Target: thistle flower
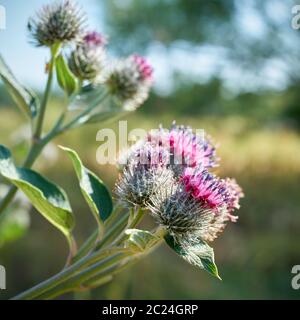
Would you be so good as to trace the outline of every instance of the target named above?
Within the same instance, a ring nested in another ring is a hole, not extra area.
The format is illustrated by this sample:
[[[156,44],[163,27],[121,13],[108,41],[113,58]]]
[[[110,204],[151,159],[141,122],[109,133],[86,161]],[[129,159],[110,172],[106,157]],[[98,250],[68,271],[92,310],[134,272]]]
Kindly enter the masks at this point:
[[[173,181],[173,172],[164,167],[159,166],[150,168],[149,166],[141,164],[137,164],[132,162],[125,167],[116,184],[115,192],[120,202],[128,206],[137,206],[146,207],[146,204],[149,203],[150,196],[155,192],[156,188],[164,186],[168,187],[173,184],[170,182]]]
[[[242,189],[238,185],[235,180],[227,178],[228,179],[221,179],[210,173],[207,170],[187,168],[184,173],[181,179],[185,187],[186,192],[189,192],[192,196],[194,198],[201,203],[204,208],[211,208],[217,215],[224,207],[228,211],[228,216],[231,220],[236,221],[237,217],[233,216],[230,214],[235,208],[239,209],[239,200],[243,195]]]
[[[201,130],[201,134],[195,134],[190,127],[178,126],[174,123],[169,131],[162,128],[158,130],[150,131],[147,138],[148,141],[155,145],[159,145],[165,148],[169,148],[173,164],[182,165],[182,168],[187,167],[194,167],[200,165],[205,168],[211,168],[217,166],[218,159],[216,155],[216,148],[212,144],[209,138]]]
[[[120,201],[130,205],[139,205],[144,207],[149,200],[150,195],[154,192],[156,187],[162,185],[166,185],[167,182],[173,181],[173,172],[163,165],[164,161],[164,157],[169,155],[163,153],[163,151],[158,148],[154,148],[151,144],[141,140],[133,146],[128,153],[127,153],[119,159],[120,168],[122,168],[122,171],[116,185],[115,192]]]
[[[205,168],[213,167],[217,165],[216,149],[211,143],[209,139],[205,136],[200,137],[193,133],[192,129],[188,127],[178,127],[174,123],[170,130],[165,129],[161,127],[157,130],[152,130],[147,134],[146,138],[141,140],[131,147],[120,159],[119,163],[123,165],[135,158],[140,162],[145,158],[143,163],[155,164],[163,165],[173,170],[176,177],[178,177],[182,174],[185,168],[190,167],[201,166]]]
[[[194,177],[188,177],[188,179],[186,174],[180,181],[173,181],[171,186],[156,187],[154,192],[151,195],[147,203],[147,207],[158,222],[162,226],[182,245],[185,243],[192,244],[194,239],[199,239],[210,242],[217,238],[220,233],[224,230],[228,221],[236,222],[237,217],[231,214],[233,208],[232,204],[237,204],[240,196],[242,195],[240,187],[235,183],[233,184],[232,180],[222,180],[202,170],[202,177],[198,174]],[[230,186],[226,189],[228,183]]]
[[[104,78],[104,72],[106,56],[105,47],[106,43],[106,38],[99,33],[95,32],[86,33],[82,40],[71,53],[69,59],[68,63],[71,70],[81,81],[87,80],[91,82],[101,82]]]
[[[243,195],[242,191],[234,179],[222,179],[209,172],[207,168],[216,164],[216,159],[215,149],[208,140],[198,139],[189,127],[178,127],[174,125],[171,130],[161,129],[154,131],[150,131],[145,140],[141,140],[132,147],[123,159],[123,172],[120,176],[116,188],[118,197],[124,202],[148,208],[159,224],[165,228],[181,245],[190,244],[196,239],[201,239],[205,241],[213,241],[225,227],[228,221],[236,221],[237,217],[232,215],[233,210],[239,208],[239,200]],[[176,162],[176,157],[180,158],[182,156],[184,160],[182,164]]]
[[[153,71],[151,66],[144,58],[137,55],[132,55],[125,59],[116,62],[115,64],[109,72],[107,81],[107,85],[111,94],[117,97],[124,105],[124,109],[129,111],[134,110],[138,107],[148,98],[149,92],[153,82],[152,75]]]
[[[143,139],[141,139],[124,152],[119,156],[118,163],[119,169],[123,169],[128,163],[143,164],[148,168],[160,166],[165,166],[167,167],[170,162],[170,154],[168,150],[159,145],[155,145]]]
[[[64,44],[78,40],[81,35],[84,21],[85,21],[85,16],[77,6],[71,0],[66,0],[45,6],[37,13],[36,18],[30,18],[27,26],[36,46],[45,46],[50,47],[56,44]]]
[[[147,206],[151,213],[160,225],[164,227],[176,240],[178,243],[182,244],[185,242],[190,244],[196,239],[201,239],[205,241],[213,241],[222,232],[226,225],[226,222],[229,220],[228,213],[225,207],[221,208],[217,214],[211,209],[206,206],[204,206],[195,198],[190,193],[185,190],[184,185],[180,182],[174,183],[167,188],[165,186],[161,188],[157,187],[154,192],[149,198]]]

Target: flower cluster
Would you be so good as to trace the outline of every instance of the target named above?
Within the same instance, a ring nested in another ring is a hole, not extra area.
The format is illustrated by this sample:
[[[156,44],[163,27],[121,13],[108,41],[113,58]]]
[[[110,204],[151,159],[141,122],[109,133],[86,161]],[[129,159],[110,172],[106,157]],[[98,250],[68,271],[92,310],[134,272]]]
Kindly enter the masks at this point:
[[[116,186],[117,197],[123,202],[130,206],[140,206],[148,209],[161,225],[177,240],[183,242],[197,238],[206,241],[213,241],[223,229],[228,221],[236,221],[237,217],[233,215],[233,211],[239,208],[239,200],[243,195],[242,191],[234,179],[222,179],[209,171],[218,164],[216,149],[211,142],[210,138],[202,134],[198,136],[188,127],[177,126],[174,124],[170,130],[161,128],[149,132],[146,138],[132,147],[122,159],[123,169]]]
[[[70,48],[68,56],[68,65],[72,73],[79,79],[81,84],[87,82],[93,86],[101,84],[105,84],[108,91],[118,105],[121,105],[123,110],[128,111],[134,110],[142,104],[147,98],[153,83],[152,73],[153,69],[146,59],[136,54],[114,61],[107,58],[106,50],[107,38],[95,31],[87,32],[85,26],[86,16],[77,5],[70,0],[62,0],[50,5],[44,6],[35,17],[30,19],[28,23],[28,29],[32,38],[37,46],[44,46],[54,49],[60,48],[66,45]]]

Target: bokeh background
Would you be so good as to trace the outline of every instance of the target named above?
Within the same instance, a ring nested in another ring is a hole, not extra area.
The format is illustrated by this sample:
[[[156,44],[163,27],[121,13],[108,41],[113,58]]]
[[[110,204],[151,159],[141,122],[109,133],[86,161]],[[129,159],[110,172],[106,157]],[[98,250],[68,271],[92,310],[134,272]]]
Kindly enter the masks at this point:
[[[187,264],[164,246],[129,270],[122,273],[110,284],[88,293],[75,296],[75,298],[116,299],[300,299],[300,292],[291,288],[292,266],[300,263],[300,32],[291,27],[293,1],[267,0],[209,0],[80,0],[79,2],[89,15],[91,28],[100,30],[110,37],[109,52],[115,56],[123,56],[135,52],[146,55],[155,68],[155,86],[150,98],[138,111],[127,118],[129,128],[156,128],[160,123],[168,127],[175,118],[177,123],[205,129],[219,144],[218,152],[223,161],[217,171],[221,176],[235,176],[243,188],[246,196],[242,201],[238,223],[229,225],[222,236],[213,243],[223,283],[214,279],[207,274]],[[29,216],[15,204],[10,214],[18,219],[0,221],[0,263],[7,269],[7,291],[0,291],[0,298],[5,299],[37,283],[60,270],[64,263],[67,252],[64,237],[31,208]],[[76,234],[80,243],[93,229],[93,220],[82,198],[69,160],[55,147],[58,143],[78,150],[86,165],[99,174],[112,187],[118,172],[113,166],[99,166],[96,161],[96,151],[99,144],[95,138],[100,126],[92,125],[69,133],[55,140],[35,166],[67,191],[77,218]],[[29,16],[47,1],[0,0],[0,4],[5,6],[7,14],[7,30],[0,30],[0,51],[18,78],[40,93],[45,83],[44,65],[47,60],[47,51],[33,47],[27,42],[26,23]],[[20,114],[0,85],[0,143],[10,147],[20,160],[27,148],[23,141],[28,131]],[[47,115],[49,125],[64,103],[58,90],[53,94]],[[119,130],[115,123],[112,128]],[[70,295],[63,298],[74,298]]]

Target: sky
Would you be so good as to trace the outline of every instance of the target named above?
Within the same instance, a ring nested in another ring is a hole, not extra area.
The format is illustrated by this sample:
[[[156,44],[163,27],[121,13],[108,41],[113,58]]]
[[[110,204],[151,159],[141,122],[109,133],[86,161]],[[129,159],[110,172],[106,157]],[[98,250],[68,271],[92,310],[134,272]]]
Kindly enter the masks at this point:
[[[222,48],[203,46],[191,49],[182,47],[175,49],[170,53],[159,43],[154,43],[147,55],[155,70],[155,89],[162,94],[168,94],[172,89],[172,75],[174,71],[186,73],[201,83],[206,81],[218,70],[222,70],[221,75],[230,90],[242,90],[246,86],[249,90],[264,86],[279,90],[283,89],[286,83],[286,76],[283,61],[271,61],[259,74],[258,78],[245,74],[244,71],[226,61]],[[26,29],[27,20],[43,5],[49,3],[49,0],[0,0],[0,4],[6,8],[6,30],[0,30],[0,53],[20,81],[28,84],[34,88],[42,89],[45,82],[44,66],[48,58],[47,48],[36,48],[29,43],[29,39]],[[251,2],[251,0],[241,2],[240,10],[236,24],[247,37],[263,37],[265,32],[263,19],[250,6],[244,5]],[[102,18],[104,13],[99,0],[76,0],[87,14],[89,19],[89,29],[102,31],[106,29]],[[282,21],[289,19],[291,8],[284,5],[282,1],[274,0],[268,11],[273,18]],[[188,64],[191,68],[187,69]]]
[[[44,48],[36,48],[29,43],[29,39],[26,27],[28,19],[31,16],[45,4],[49,3],[49,0],[0,0],[0,5],[4,6],[6,10],[6,30],[0,30],[0,53],[4,58],[6,62],[20,81],[27,83],[36,88],[41,89],[44,83],[46,76],[44,70],[44,65],[48,58],[48,51]],[[97,0],[78,0],[77,3],[83,7],[89,18],[89,22],[92,29],[97,29],[102,30],[103,26],[101,18],[101,8],[97,2]]]

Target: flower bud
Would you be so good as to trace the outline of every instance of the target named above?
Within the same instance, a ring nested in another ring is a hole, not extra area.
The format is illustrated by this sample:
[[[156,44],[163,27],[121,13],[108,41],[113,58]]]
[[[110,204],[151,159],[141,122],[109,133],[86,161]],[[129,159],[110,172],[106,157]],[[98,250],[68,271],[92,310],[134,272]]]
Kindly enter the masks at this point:
[[[120,201],[132,205],[137,205],[145,207],[149,200],[149,198],[155,191],[156,187],[163,185],[167,187],[173,184],[173,172],[166,167],[162,165],[161,160],[160,161],[162,155],[159,150],[155,149],[148,143],[144,143],[143,148],[131,151],[131,156],[126,159],[127,163],[123,163],[123,170],[116,184],[116,194]]]
[[[220,207],[217,215],[214,210],[205,205],[192,196],[191,193],[186,191],[182,182],[176,182],[169,188],[162,187],[162,188],[157,187],[154,192],[149,198],[147,207],[151,213],[161,226],[168,230],[178,242],[186,241],[191,243],[194,239],[199,238],[205,241],[213,241],[224,229],[228,220],[230,220],[226,207]]]
[[[76,77],[82,81],[87,80],[90,82],[101,82],[101,79],[103,79],[103,73],[105,66],[106,55],[105,48],[106,40],[100,33],[94,32],[89,32],[84,36],[82,40],[71,53],[68,61],[69,67]]]
[[[142,57],[137,55],[133,55],[127,58],[116,62],[112,68],[109,72],[107,80],[107,85],[111,94],[117,97],[121,102],[124,106],[124,110],[134,110],[138,107],[148,98],[149,92],[153,82],[152,74],[153,70],[149,63]]]
[[[81,36],[83,24],[85,20],[85,16],[77,6],[71,0],[66,0],[45,6],[37,13],[36,18],[30,18],[27,26],[36,46],[45,46],[50,47],[56,44],[64,44],[76,41]]]

